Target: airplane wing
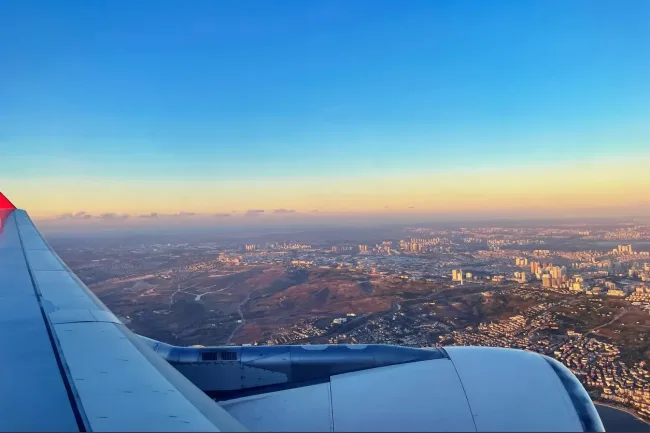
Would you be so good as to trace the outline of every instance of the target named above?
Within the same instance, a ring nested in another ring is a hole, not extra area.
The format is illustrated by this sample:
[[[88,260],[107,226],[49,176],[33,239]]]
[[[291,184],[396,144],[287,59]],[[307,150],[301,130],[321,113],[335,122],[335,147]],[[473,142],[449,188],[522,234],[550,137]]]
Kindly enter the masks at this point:
[[[573,374],[559,362],[535,353],[509,349],[462,347],[420,349],[383,345],[265,346],[189,348],[175,347],[134,334],[73,274],[42,237],[24,210],[18,210],[0,193],[0,393],[0,431],[601,431],[605,431],[591,399]]]
[[[0,195],[1,217],[0,248],[0,389],[0,431],[244,431],[242,425],[130,332],[69,269],[43,239],[25,211],[16,209],[5,197]]]

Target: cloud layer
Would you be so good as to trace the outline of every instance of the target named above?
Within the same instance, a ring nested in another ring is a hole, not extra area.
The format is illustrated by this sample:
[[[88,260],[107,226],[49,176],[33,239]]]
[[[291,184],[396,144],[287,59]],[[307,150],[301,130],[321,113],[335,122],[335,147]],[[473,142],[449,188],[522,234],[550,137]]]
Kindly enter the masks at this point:
[[[262,209],[250,209],[246,211],[245,215],[248,216],[257,216],[263,214],[265,211]]]
[[[100,215],[97,218],[104,220],[121,220],[129,218],[129,216],[130,215],[126,214],[108,213],[104,213]]]
[[[129,218],[129,214],[122,214],[111,212],[107,213],[103,213],[99,215],[93,215],[88,213],[84,211],[80,211],[73,213],[64,213],[59,215],[54,218],[60,220],[88,220],[92,219],[107,220],[121,220]]]
[[[192,212],[181,212],[170,214],[166,214],[154,212],[152,212],[147,214],[143,214],[138,217],[143,218],[182,218],[191,217],[197,215],[196,213]]]
[[[107,212],[96,215],[90,214],[85,211],[79,211],[77,212],[71,212],[60,214],[55,217],[56,220],[94,220],[113,221],[126,220],[132,216],[125,213]],[[237,211],[227,212],[221,212],[210,214],[198,214],[194,212],[188,212],[182,211],[177,213],[167,213],[151,212],[144,214],[137,215],[138,218],[147,219],[172,219],[187,218],[197,216],[210,216],[216,218],[225,218],[230,217]],[[265,214],[265,209],[250,209],[243,213],[244,216],[257,216]],[[280,208],[269,211],[275,214],[287,214],[298,213],[295,209]],[[312,213],[318,212],[318,209],[309,211]]]

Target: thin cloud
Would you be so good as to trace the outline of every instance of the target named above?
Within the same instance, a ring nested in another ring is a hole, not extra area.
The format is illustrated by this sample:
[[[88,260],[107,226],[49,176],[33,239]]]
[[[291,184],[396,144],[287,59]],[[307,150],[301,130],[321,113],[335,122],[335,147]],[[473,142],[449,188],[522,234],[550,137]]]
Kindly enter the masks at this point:
[[[84,211],[78,211],[80,212],[72,213],[67,213],[61,214],[55,217],[56,219],[63,220],[75,220],[90,219],[94,217]]]
[[[414,206],[409,206],[408,209],[413,209],[416,207]]]
[[[229,213],[217,213],[212,215],[215,217],[222,218],[223,218],[231,216],[231,214]]]
[[[104,220],[121,220],[129,218],[129,215],[127,214],[107,213],[104,213],[98,216],[98,218]]]
[[[309,212],[313,213],[317,213],[320,211],[318,209],[314,209]]]
[[[277,209],[273,210],[273,213],[276,214],[286,214],[293,213],[297,212],[293,209],[288,209],[280,208],[282,209]]]
[[[154,212],[150,212],[152,213],[141,215],[140,214],[140,218],[182,218],[191,217],[197,215],[196,213],[192,212],[181,212],[170,214],[166,214]]]
[[[260,215],[265,212],[263,209],[250,209],[246,211],[245,215],[248,216],[256,216]]]

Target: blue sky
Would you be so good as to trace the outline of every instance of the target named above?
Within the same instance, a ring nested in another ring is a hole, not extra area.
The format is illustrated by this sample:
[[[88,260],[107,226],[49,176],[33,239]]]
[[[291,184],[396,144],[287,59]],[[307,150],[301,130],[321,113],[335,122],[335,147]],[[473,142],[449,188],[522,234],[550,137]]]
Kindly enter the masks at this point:
[[[148,1],[63,1],[3,0],[0,10],[0,144],[5,162],[2,177],[187,178],[220,179],[358,175],[446,169],[453,164],[496,167],[549,161],[647,154],[650,134],[650,2],[643,0],[603,1],[596,0],[390,1]]]

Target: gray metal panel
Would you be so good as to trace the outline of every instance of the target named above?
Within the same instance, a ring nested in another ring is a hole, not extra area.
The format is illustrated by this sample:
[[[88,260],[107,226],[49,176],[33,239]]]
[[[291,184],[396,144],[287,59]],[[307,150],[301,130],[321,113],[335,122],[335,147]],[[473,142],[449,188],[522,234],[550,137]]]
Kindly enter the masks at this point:
[[[85,292],[76,282],[67,271],[62,270],[60,271],[33,271],[34,280],[44,300],[49,301],[56,309],[97,309],[99,308],[95,302],[87,296]]]
[[[19,226],[33,226],[33,224],[31,220],[26,211],[19,209],[17,209],[13,211],[14,218],[15,216],[16,224]]]
[[[44,325],[42,314],[37,298],[35,294],[26,294],[12,297],[8,300],[3,300],[0,304],[0,324],[7,327],[12,325],[21,326],[25,324],[35,324]],[[0,346],[0,352],[9,350],[3,346]],[[16,329],[8,329],[9,332],[16,332]]]
[[[445,353],[437,348],[422,349],[385,345],[352,345],[258,346],[236,347],[229,346],[197,348],[178,347],[144,338],[148,345],[186,376],[202,390],[213,393],[225,391],[233,391],[270,385],[311,383],[328,380],[333,375],[390,365],[419,361],[446,358]],[[221,357],[223,353],[233,356],[225,359]],[[212,355],[205,360],[204,355]]]
[[[20,236],[24,250],[49,250],[48,246],[42,238],[36,229],[36,228],[30,225],[25,227],[24,225],[20,227]]]
[[[247,389],[277,384],[282,384],[287,382],[287,377],[285,374],[248,366],[235,362],[222,361],[224,362],[217,362],[186,364],[172,364],[175,368],[202,390],[206,392],[211,392],[225,390],[232,390]]]
[[[0,345],[13,348],[0,353],[0,431],[57,431],[76,432],[78,429],[62,379],[54,358],[50,343],[43,331],[42,325],[20,325],[20,332],[11,332],[15,329],[0,321]]]
[[[559,378],[539,354],[519,350],[487,347],[448,347],[446,349],[455,367],[462,382],[473,413],[478,431],[582,431],[582,427],[573,405]]]
[[[248,427],[252,431],[333,431],[330,391],[330,383],[319,384],[259,395],[252,396],[221,402],[221,406],[225,408],[228,412]]]
[[[0,249],[0,271],[11,271],[13,270],[25,272],[27,271],[27,266],[24,255],[20,249],[10,248],[6,248],[4,249]]]
[[[97,431],[217,431],[219,430],[211,423],[172,386],[147,360],[131,343],[117,325],[110,323],[93,322],[60,324],[53,325],[76,389],[83,404],[85,414],[92,430]]]
[[[198,410],[215,425],[224,431],[248,431],[244,426],[211,399],[155,352],[145,343],[141,337],[134,334],[123,325],[118,326],[123,330],[124,334],[131,342],[150,363],[156,369]]]
[[[12,298],[18,296],[26,296],[35,297],[35,292],[29,274],[27,266],[22,250],[11,248],[0,249],[0,302],[6,303],[8,298]]]
[[[477,431],[461,383],[451,362],[447,359],[415,362],[344,374],[332,377],[331,382],[332,407],[335,431]]]
[[[15,211],[8,212],[5,210],[0,210],[0,250],[5,249],[9,249],[22,250],[22,248],[19,237],[15,217]]]
[[[78,431],[77,425],[51,343],[38,300],[29,276],[22,249],[16,247],[15,242],[20,242],[13,217],[9,216],[3,225],[0,237],[0,322],[0,431]]]
[[[49,320],[53,324],[73,323],[80,322],[97,322],[91,311],[87,309],[67,309],[55,311],[48,313]]]
[[[28,265],[32,271],[59,271],[64,269],[61,263],[55,255],[49,250],[44,250],[37,249],[33,250],[25,250],[25,254],[27,258]]]
[[[91,310],[91,313],[94,317],[96,321],[116,323],[118,324],[122,324],[122,323],[112,312],[95,309],[96,310]]]
[[[99,311],[87,309],[63,309],[59,310],[53,311],[47,314],[52,324],[56,324],[82,322],[103,322],[120,324],[122,323],[116,316],[109,312]]]
[[[34,293],[32,282],[27,271],[20,271],[8,269],[0,269],[1,280],[0,283],[0,302],[8,302],[4,299],[20,294],[30,295]],[[20,251],[18,254],[22,254]]]

